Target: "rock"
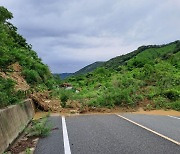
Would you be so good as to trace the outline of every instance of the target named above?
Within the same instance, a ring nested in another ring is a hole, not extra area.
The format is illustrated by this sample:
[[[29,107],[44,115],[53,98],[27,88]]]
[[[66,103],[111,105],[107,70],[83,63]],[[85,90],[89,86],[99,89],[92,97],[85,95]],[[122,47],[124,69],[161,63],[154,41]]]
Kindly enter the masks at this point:
[[[76,110],[70,110],[71,115],[72,114],[75,114],[80,113]]]
[[[68,87],[64,90],[70,90],[74,87]]]
[[[78,93],[81,91],[77,90],[74,92]]]

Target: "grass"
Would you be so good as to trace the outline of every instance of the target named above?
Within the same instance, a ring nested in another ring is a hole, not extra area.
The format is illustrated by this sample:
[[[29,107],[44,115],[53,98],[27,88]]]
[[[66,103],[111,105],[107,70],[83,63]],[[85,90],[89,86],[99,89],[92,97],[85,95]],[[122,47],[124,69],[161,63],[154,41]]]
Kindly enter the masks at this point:
[[[44,137],[48,136],[49,135],[52,128],[52,126],[47,124],[47,116],[40,119],[36,120],[34,120],[32,121],[32,125],[27,131],[29,135],[29,136]]]
[[[169,109],[180,110],[180,41],[176,41],[165,45],[155,45],[141,46],[136,50],[128,54],[116,57],[104,63],[100,67],[89,73],[71,77],[64,81],[69,82],[75,88],[69,92],[57,87],[62,84],[60,80],[53,78],[48,67],[42,63],[42,61],[32,49],[31,45],[29,45],[23,37],[17,33],[17,28],[8,22],[13,16],[8,10],[3,7],[0,7],[0,12],[2,12],[0,23],[0,44],[1,42],[0,51],[0,71],[6,73],[9,66],[17,62],[22,66],[22,74],[27,82],[33,90],[40,91],[51,91],[50,93],[52,97],[56,97],[62,101],[61,106],[66,107],[67,100],[78,100],[91,106],[106,107],[122,106],[129,107],[135,107],[144,100],[150,100],[153,104],[148,105],[147,108],[165,108]],[[15,83],[11,80],[0,78],[0,108],[17,103],[25,97],[21,91],[15,91]],[[48,129],[43,130],[43,122],[35,122],[34,129],[37,134],[46,134]],[[78,95],[75,91],[75,89],[80,89]]]
[[[180,41],[177,41],[166,45],[158,46],[152,46],[144,47],[143,51],[133,57],[120,66],[116,69],[110,69],[101,67],[90,73],[84,75],[71,77],[64,81],[70,83],[74,88],[81,89],[79,93],[71,93],[70,99],[74,99],[83,101],[90,106],[95,107],[106,107],[110,108],[115,106],[130,107],[135,107],[139,104],[143,104],[144,102],[144,107],[149,110],[154,109],[172,109],[180,111],[180,58]],[[116,66],[118,61],[116,58],[110,60],[112,65]],[[152,103],[147,105],[147,101]]]

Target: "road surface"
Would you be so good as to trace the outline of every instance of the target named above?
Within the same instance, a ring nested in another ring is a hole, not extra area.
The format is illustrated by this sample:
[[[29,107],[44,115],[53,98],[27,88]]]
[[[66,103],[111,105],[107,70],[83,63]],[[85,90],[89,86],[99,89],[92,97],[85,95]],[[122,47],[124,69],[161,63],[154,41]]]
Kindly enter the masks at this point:
[[[54,129],[48,137],[39,140],[37,147],[34,154],[71,154],[69,153],[76,154],[127,154],[137,154],[149,154],[162,154],[166,153],[171,154],[180,154],[180,145],[178,145],[180,141],[180,118],[178,117],[161,116],[147,115],[125,114],[118,115],[112,114],[113,115],[107,114],[109,115],[86,115],[63,117],[59,116],[55,117],[50,117],[49,121],[53,126],[59,129]]]

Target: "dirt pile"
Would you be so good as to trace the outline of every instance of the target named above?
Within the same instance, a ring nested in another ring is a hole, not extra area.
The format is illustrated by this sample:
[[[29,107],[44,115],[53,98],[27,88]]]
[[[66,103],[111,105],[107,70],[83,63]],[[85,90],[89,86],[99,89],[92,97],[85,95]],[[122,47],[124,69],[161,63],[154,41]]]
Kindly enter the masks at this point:
[[[29,89],[30,87],[27,83],[23,76],[22,75],[22,67],[18,64],[20,63],[15,63],[11,65],[8,67],[9,69],[13,71],[4,72],[0,72],[0,76],[6,79],[9,79],[7,78],[11,79],[16,82],[15,89],[16,90],[18,91],[19,90],[25,91]]]
[[[20,63],[15,63],[8,67],[8,70],[10,71],[4,72],[0,72],[0,76],[6,79],[8,78],[13,80],[16,82],[15,89],[15,90],[28,91],[27,95],[27,99],[28,98],[32,99],[34,103],[36,108],[41,110],[42,111],[49,111],[57,113],[79,114],[82,113],[91,113],[91,112],[95,113],[100,112],[104,113],[109,112],[107,113],[112,112],[112,109],[100,108],[92,107],[88,107],[87,104],[83,103],[78,102],[80,101],[72,100],[68,100],[66,103],[66,107],[64,108],[61,107],[61,103],[59,99],[57,99],[50,97],[50,92],[48,91],[41,92],[37,92],[31,88],[30,87],[24,78],[24,77],[22,74],[22,67],[18,64]]]
[[[49,97],[49,92],[38,92],[31,90],[30,91],[30,87],[24,78],[24,76],[22,74],[22,68],[18,62],[15,63],[9,66],[6,72],[0,72],[0,76],[6,79],[11,79],[16,82],[15,86],[15,90],[17,91],[20,90],[26,92],[27,96],[27,98],[31,98],[37,107],[38,107],[42,110],[47,111],[60,112],[61,110],[60,101],[58,100],[53,99]]]
[[[40,110],[49,111],[56,112],[60,112],[62,109],[60,105],[60,101],[59,100],[50,98],[49,93],[48,91],[44,92],[37,92],[30,95],[31,100],[32,99],[38,109],[39,108]]]

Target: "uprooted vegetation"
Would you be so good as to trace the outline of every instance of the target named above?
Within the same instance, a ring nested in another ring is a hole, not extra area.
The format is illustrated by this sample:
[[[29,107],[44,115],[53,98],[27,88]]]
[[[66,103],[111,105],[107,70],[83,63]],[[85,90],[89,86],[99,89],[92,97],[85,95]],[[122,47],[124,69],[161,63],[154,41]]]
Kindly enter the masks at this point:
[[[100,67],[94,71],[85,75],[70,77],[65,81],[72,84],[74,88],[79,88],[82,90],[78,93],[71,93],[71,99],[79,100],[79,101],[84,103],[91,107],[105,107],[112,108],[116,106],[136,108],[137,107],[142,107],[147,110],[164,108],[165,109],[172,109],[180,111],[180,41],[176,41],[166,45],[156,46],[144,46],[137,49],[138,51],[134,51],[136,54],[131,53],[126,56],[118,57],[106,62],[104,66]],[[121,63],[116,59],[121,59]],[[110,68],[107,67],[110,63]]]
[[[52,90],[57,84],[56,80],[53,77],[49,70],[48,66],[44,65],[41,60],[37,55],[35,51],[33,51],[31,45],[29,45],[23,37],[17,33],[17,28],[7,21],[12,18],[12,14],[6,9],[4,7],[0,7],[0,64],[0,108],[13,104],[20,102],[25,99],[31,97],[36,98],[34,97],[38,95],[37,92],[48,91]],[[48,110],[51,109],[46,102],[41,103],[36,100],[39,105],[43,107],[44,104]]]
[[[22,36],[17,33],[17,28],[7,21],[12,18],[12,14],[8,10],[3,7],[0,7],[0,88],[0,108],[5,107],[9,105],[18,103],[27,98],[31,98],[34,102],[37,108],[47,111],[60,112],[65,112],[71,110],[70,112],[75,112],[77,111],[81,113],[88,111],[101,111],[100,108],[115,108],[113,107],[131,108],[142,107],[149,110],[162,108],[169,109],[180,110],[180,41],[176,41],[165,45],[152,45],[139,47],[138,49],[128,54],[117,57],[101,64],[101,65],[91,72],[77,76],[72,76],[64,81],[61,81],[57,76],[53,77],[47,65],[44,65],[41,60]],[[62,82],[66,82],[73,86],[69,89],[61,86]]]

